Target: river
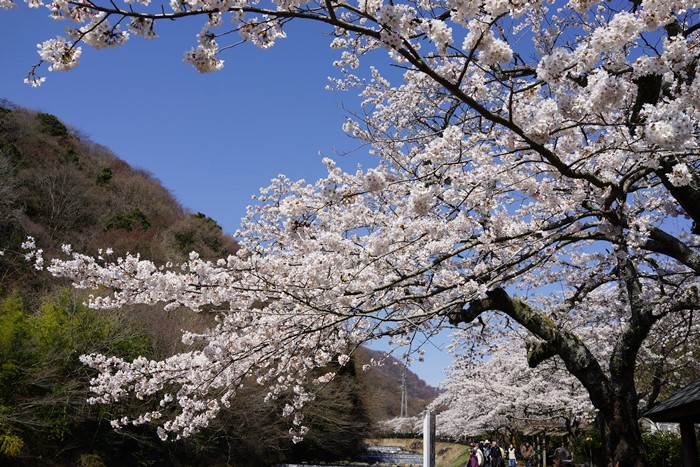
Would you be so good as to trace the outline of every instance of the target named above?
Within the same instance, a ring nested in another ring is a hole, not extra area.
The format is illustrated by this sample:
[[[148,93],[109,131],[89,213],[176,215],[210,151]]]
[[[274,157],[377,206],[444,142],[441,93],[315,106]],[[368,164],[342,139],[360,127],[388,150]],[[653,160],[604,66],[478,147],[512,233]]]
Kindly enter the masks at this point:
[[[423,463],[422,455],[402,450],[398,447],[384,446],[368,446],[366,453],[350,464],[345,464],[341,463],[335,464],[281,464],[277,467],[359,467],[358,461],[375,467],[396,466],[395,465],[420,467]]]

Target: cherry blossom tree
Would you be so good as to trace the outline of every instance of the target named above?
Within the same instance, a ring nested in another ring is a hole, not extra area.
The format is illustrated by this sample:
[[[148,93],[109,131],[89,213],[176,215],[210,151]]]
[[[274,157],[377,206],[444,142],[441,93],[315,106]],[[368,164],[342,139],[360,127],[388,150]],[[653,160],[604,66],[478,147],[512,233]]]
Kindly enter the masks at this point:
[[[585,389],[578,380],[568,373],[558,356],[550,359],[534,368],[529,367],[524,349],[528,337],[513,331],[508,336],[498,341],[486,355],[476,352],[456,353],[454,362],[443,385],[443,391],[431,405],[435,410],[439,410],[437,429],[438,433],[455,438],[474,437],[488,433],[502,432],[510,439],[509,432],[518,432],[538,430],[565,432],[572,442],[581,426],[590,426],[595,417],[595,412]],[[456,344],[467,336],[458,336]]]
[[[114,295],[94,297],[93,306],[165,302],[174,307],[220,310],[218,327],[199,334],[183,334],[194,350],[159,361],[123,361],[105,356],[84,356],[84,361],[101,371],[92,385],[98,402],[159,394],[163,410],[115,421],[115,425],[161,420],[161,436],[186,436],[203,427],[231,398],[247,373],[270,387],[270,396],[293,390],[296,399],[284,412],[293,417],[297,436],[304,435],[302,406],[313,397],[309,388],[332,377],[312,372],[336,359],[342,365],[356,345],[388,334],[410,348],[448,326],[460,326],[469,339],[461,341],[465,352],[481,352],[506,331],[527,331],[527,363],[534,368],[555,356],[581,384],[608,430],[607,449],[616,466],[647,465],[637,421],[641,404],[652,402],[666,378],[665,361],[671,357],[680,369],[697,350],[700,201],[697,142],[700,81],[697,77],[699,13],[696,3],[687,0],[545,1],[494,0],[346,1],[175,0],[169,3],[56,0],[46,5],[53,17],[77,23],[65,36],[51,39],[38,46],[41,59],[26,77],[29,84],[40,85],[39,69],[68,70],[77,65],[82,43],[98,48],[121,45],[132,34],[155,38],[158,22],[200,15],[204,23],[196,45],[183,58],[202,73],[221,69],[231,30],[263,48],[284,37],[286,22],[308,20],[327,24],[334,31],[331,46],[339,50],[337,88],[357,88],[365,102],[344,129],[370,146],[378,165],[349,174],[327,159],[328,175],[312,184],[279,178],[263,190],[238,232],[242,246],[236,255],[210,264],[193,255],[186,264],[157,266],[136,256],[122,258],[73,256],[48,263],[53,273],[73,278],[80,287],[111,286]],[[382,48],[404,73],[394,85],[383,69],[360,67],[365,56]],[[595,330],[610,329],[603,353]],[[636,387],[650,370],[647,394]],[[14,7],[13,0],[0,0],[2,8]],[[29,0],[29,7],[40,7],[43,0]],[[43,261],[35,248],[27,253]]]

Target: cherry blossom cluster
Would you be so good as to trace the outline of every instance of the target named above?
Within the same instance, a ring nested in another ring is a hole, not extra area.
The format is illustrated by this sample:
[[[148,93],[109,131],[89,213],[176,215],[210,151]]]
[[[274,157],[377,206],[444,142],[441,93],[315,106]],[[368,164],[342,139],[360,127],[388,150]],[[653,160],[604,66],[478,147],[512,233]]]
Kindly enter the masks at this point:
[[[443,384],[443,391],[431,405],[434,409],[448,407],[438,413],[437,429],[439,434],[456,438],[475,437],[488,432],[497,432],[503,429],[530,429],[565,430],[570,426],[594,418],[594,411],[584,387],[563,368],[562,362],[554,360],[533,369],[529,367],[522,347],[523,337],[514,334],[498,342],[498,346],[490,352],[488,359],[477,359],[474,354],[462,355],[456,360]]]

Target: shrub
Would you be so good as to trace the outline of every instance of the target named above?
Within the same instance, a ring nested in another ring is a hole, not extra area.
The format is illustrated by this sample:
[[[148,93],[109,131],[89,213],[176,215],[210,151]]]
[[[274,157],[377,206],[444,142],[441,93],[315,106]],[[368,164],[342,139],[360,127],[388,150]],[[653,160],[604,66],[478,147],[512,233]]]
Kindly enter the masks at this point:
[[[81,450],[85,451],[93,443],[107,446],[120,441],[104,418],[115,416],[102,409],[85,404],[89,380],[95,372],[78,361],[79,354],[98,352],[132,359],[139,355],[148,355],[152,352],[150,340],[135,322],[128,321],[118,312],[99,312],[82,305],[84,297],[76,296],[70,289],[45,299],[38,309],[31,311],[25,307],[21,298],[16,295],[0,300],[0,408],[0,465],[7,458],[19,455],[29,458],[58,452],[57,446],[71,446],[61,450],[66,459]],[[98,465],[99,457],[85,457],[96,462],[81,465]]]
[[[113,175],[112,169],[109,167],[103,167],[96,178],[96,184],[99,186],[107,186],[111,182]]]
[[[136,208],[129,211],[115,214],[108,220],[105,226],[105,231],[120,229],[131,231],[138,226],[144,231],[150,227],[150,222],[147,217],[140,209]]]
[[[577,441],[574,450],[574,459],[581,461],[585,460],[593,465],[603,465],[605,456],[605,447],[600,437],[600,432],[596,429],[589,429],[577,437]]]
[[[82,454],[78,460],[77,465],[79,467],[106,467],[105,463],[99,455],[95,454]]]
[[[681,458],[681,440],[679,435],[675,433],[665,432],[656,432],[643,435],[644,446],[648,457],[648,464],[657,467],[670,467],[682,465]]]
[[[0,142],[0,155],[7,158],[11,163],[19,165],[22,161],[22,154],[20,150],[15,143],[9,142],[4,143]]]
[[[220,233],[223,229],[215,220],[201,212],[197,212],[196,214],[191,214],[191,218],[197,220],[201,221],[203,225],[207,225],[210,228],[214,230],[218,230]]]
[[[191,251],[195,251],[200,254],[203,258],[209,258],[223,256],[234,253],[238,247],[234,240],[224,234],[221,226],[210,217],[200,212],[190,215],[188,219],[184,220],[173,226],[172,230],[173,245],[175,250],[181,255],[187,256]]]
[[[36,117],[40,124],[40,130],[44,133],[48,134],[52,136],[68,136],[68,129],[58,118],[53,115],[46,113],[37,113]]]
[[[15,106],[12,102],[6,99],[2,98],[0,98],[0,113],[10,113],[14,110]]]
[[[78,152],[71,146],[61,150],[57,154],[58,160],[62,163],[71,163],[80,166],[80,158]]]
[[[174,233],[174,237],[175,241],[178,251],[184,254],[188,253],[194,249],[195,241],[195,232],[192,230],[185,230]]]
[[[9,432],[0,432],[0,454],[9,457],[15,457],[19,456],[24,445],[23,440],[19,437]]]

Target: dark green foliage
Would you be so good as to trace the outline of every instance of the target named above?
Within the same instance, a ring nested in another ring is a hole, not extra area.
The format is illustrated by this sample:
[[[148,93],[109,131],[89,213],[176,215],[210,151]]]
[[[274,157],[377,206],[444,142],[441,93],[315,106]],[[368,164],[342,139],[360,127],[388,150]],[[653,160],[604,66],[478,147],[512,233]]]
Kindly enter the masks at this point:
[[[84,454],[80,456],[77,462],[77,467],[106,467],[106,465],[102,459],[98,454]]]
[[[112,169],[109,167],[103,167],[96,178],[96,184],[99,186],[105,186],[109,185],[111,181],[113,176]]]
[[[11,113],[13,110],[15,106],[12,102],[6,99],[2,98],[0,98],[0,114],[7,113]]]
[[[672,433],[662,432],[643,434],[643,440],[648,459],[649,465],[657,467],[673,467],[682,465],[681,458],[682,449],[681,448],[681,440],[679,435]]]
[[[669,432],[658,431],[656,432],[643,434],[644,448],[648,457],[648,465],[656,467],[676,467],[682,465],[682,454],[681,439],[678,434]],[[574,458],[579,463],[587,462],[595,466],[605,464],[605,448],[601,440],[597,430],[593,429],[583,433],[578,437],[574,452]],[[699,451],[700,449],[700,439],[699,441]]]
[[[0,404],[0,462],[19,457],[27,459],[28,465],[36,464],[36,456],[58,456],[55,461],[66,460],[92,443],[101,439],[105,445],[119,441],[111,429],[100,428],[108,414],[104,409],[86,405],[87,387],[92,371],[80,363],[78,357],[83,354],[97,352],[130,358],[151,353],[150,340],[136,322],[126,320],[120,313],[101,313],[87,308],[81,304],[84,297],[75,296],[72,291],[65,291],[54,296],[45,298],[37,310],[29,311],[19,296],[11,295],[0,301]],[[72,443],[59,455],[56,445],[69,439]]]
[[[68,136],[68,129],[58,118],[53,115],[46,113],[37,113],[36,116],[37,119],[40,123],[40,129],[42,132],[52,136]]]
[[[19,288],[15,283],[16,278],[35,271],[29,271],[30,265],[21,258],[10,253],[13,251],[19,251],[22,243],[27,237],[26,232],[21,226],[10,222],[0,222],[0,250],[5,251],[5,255],[0,255],[0,297],[7,293],[7,289],[15,289]],[[21,284],[25,287],[31,287],[32,283],[28,281]]]
[[[144,231],[148,230],[151,224],[146,215],[138,208],[129,211],[115,214],[109,218],[104,228],[107,231],[116,229],[120,229],[130,231],[134,230],[135,228],[139,228]]]
[[[184,231],[175,232],[174,237],[178,251],[183,252],[181,253],[186,254],[194,249],[195,241],[195,230],[182,230]]]
[[[13,105],[9,103],[5,99],[0,99],[0,134],[11,131],[14,125],[13,112]]]
[[[79,155],[75,149],[71,146],[60,150],[58,154],[58,158],[60,162],[65,163],[71,163],[76,165],[80,165],[80,160]]]
[[[196,220],[201,221],[202,224],[207,226],[215,230],[222,231],[222,227],[212,218],[200,212],[195,214],[191,214],[191,217]]]

